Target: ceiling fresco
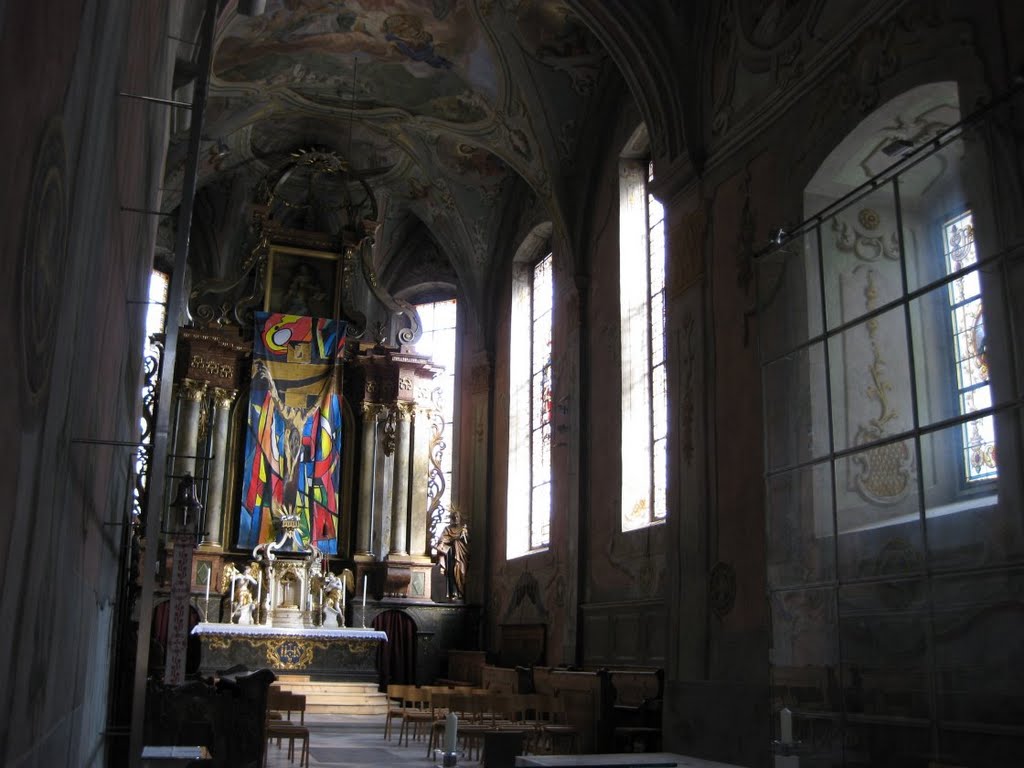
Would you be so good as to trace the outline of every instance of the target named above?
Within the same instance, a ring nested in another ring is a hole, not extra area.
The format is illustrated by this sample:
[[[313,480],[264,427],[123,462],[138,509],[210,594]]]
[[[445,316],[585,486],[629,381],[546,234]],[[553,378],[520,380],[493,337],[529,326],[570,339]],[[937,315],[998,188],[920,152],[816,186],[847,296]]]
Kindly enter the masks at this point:
[[[258,17],[234,16],[220,32],[213,73],[217,81],[289,92],[316,105],[349,109],[397,109],[413,115],[460,123],[476,122],[485,118],[497,99],[497,61],[469,7],[451,0],[428,3],[406,0],[375,1],[371,0],[270,0],[265,14]]]
[[[257,18],[239,15],[230,1],[218,22],[201,162],[200,186],[225,187],[225,179],[241,175],[255,183],[280,171],[300,149],[318,148],[336,153],[377,194],[382,219],[374,261],[383,269],[394,252],[405,249],[401,233],[420,230],[399,224],[411,218],[422,222],[454,269],[469,300],[479,305],[495,257],[506,197],[531,190],[557,225],[571,206],[560,181],[585,125],[582,118],[610,58],[563,0],[268,0],[265,13]],[[185,131],[180,131],[168,163],[165,206],[176,206],[183,165]],[[241,258],[246,244],[236,245]]]

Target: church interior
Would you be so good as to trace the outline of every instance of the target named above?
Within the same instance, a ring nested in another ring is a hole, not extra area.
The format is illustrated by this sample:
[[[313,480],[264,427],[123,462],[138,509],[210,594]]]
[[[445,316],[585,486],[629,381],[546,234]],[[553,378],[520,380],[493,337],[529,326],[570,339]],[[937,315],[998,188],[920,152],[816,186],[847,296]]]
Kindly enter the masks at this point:
[[[12,766],[138,766],[143,746],[166,739],[176,690],[235,666],[304,672],[323,680],[416,684],[508,674],[521,685],[556,680],[580,704],[581,752],[615,751],[615,680],[657,681],[643,724],[660,750],[743,766],[991,768],[1024,764],[1024,350],[1024,3],[1005,0],[0,0],[0,63],[12,112],[0,123],[3,307],[13,343],[0,350],[7,392],[0,433],[16,460],[0,469],[7,531],[0,567],[0,764]],[[211,726],[222,745],[241,731]]]

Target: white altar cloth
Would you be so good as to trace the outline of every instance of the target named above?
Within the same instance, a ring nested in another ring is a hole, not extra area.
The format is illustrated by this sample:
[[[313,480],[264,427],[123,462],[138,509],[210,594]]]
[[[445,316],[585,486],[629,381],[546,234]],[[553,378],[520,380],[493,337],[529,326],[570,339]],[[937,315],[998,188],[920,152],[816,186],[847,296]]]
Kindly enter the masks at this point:
[[[236,624],[203,622],[196,625],[191,632],[195,635],[231,636],[240,636],[256,638],[291,637],[310,639],[337,639],[341,638],[375,640],[386,642],[388,638],[385,632],[377,630],[360,628],[278,628],[260,625],[240,625]]]

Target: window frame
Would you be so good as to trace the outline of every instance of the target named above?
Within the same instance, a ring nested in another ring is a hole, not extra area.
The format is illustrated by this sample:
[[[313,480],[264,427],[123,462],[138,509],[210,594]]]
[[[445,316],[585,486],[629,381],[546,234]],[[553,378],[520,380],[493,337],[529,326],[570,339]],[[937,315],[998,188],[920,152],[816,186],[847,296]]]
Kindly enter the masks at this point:
[[[667,522],[667,478],[668,410],[665,338],[666,329],[667,269],[667,249],[664,208],[649,189],[653,179],[653,163],[650,157],[640,158],[622,158],[620,170],[620,238],[619,249],[620,359],[624,406],[620,469],[621,473],[622,499],[619,520],[620,532],[641,530]],[[636,456],[635,434],[624,429],[633,416],[633,377],[641,364],[643,395],[635,410],[644,414],[647,434],[642,436],[647,467],[640,470],[645,473],[646,499],[635,494],[640,482],[631,487],[626,480],[636,475],[638,461],[627,466],[627,459]],[[638,253],[643,258],[644,282],[642,299],[628,290],[624,279]],[[634,333],[630,317],[640,303],[645,317],[642,329]],[[632,195],[640,195],[642,215],[637,217],[630,201]],[[632,355],[640,332],[644,337],[639,352],[640,360],[634,360]],[[661,308],[660,329],[655,328],[656,304]],[[646,506],[646,516],[636,512],[637,504]],[[661,270],[654,270],[654,260],[661,257]],[[662,393],[656,398],[656,389],[660,381]],[[658,488],[659,464],[662,487]],[[656,338],[660,340],[659,349],[655,349]]]
[[[552,431],[552,358],[554,298],[554,253],[545,247],[539,256],[527,262],[519,262],[514,266],[510,334],[515,335],[519,318],[529,322],[528,340],[524,350],[510,339],[509,460],[506,555],[510,559],[546,551],[550,545],[552,473],[551,459]],[[550,296],[546,306],[538,312],[538,276],[542,267],[547,269]],[[546,318],[548,353],[539,367],[535,367],[539,338],[538,323]],[[536,501],[538,489],[547,486],[547,519],[540,525]],[[524,423],[516,415],[524,387],[527,407],[525,430],[515,430]],[[538,468],[537,454],[546,438],[548,446],[547,460]],[[538,399],[535,395],[535,385],[542,388],[539,399],[542,406],[547,403],[547,415],[537,413]],[[515,476],[520,464],[525,465],[525,478]],[[537,468],[545,470],[546,478],[538,483]],[[526,301],[521,304],[516,294],[525,293]],[[516,377],[525,370],[525,381]],[[517,314],[526,309],[525,319]],[[547,385],[546,399],[543,389]]]

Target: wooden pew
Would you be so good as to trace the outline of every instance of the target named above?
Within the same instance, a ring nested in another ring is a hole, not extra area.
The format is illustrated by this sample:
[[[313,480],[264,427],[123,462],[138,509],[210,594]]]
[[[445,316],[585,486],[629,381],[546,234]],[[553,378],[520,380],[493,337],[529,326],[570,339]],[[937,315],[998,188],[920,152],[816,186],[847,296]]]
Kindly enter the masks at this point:
[[[632,752],[639,751],[661,751],[661,725],[664,684],[664,670],[652,668],[609,669],[608,674],[614,697],[613,710],[614,748],[618,751]]]
[[[580,737],[579,749],[582,753],[605,752],[612,751],[612,694],[607,671],[572,671],[556,668],[533,667],[534,686],[537,693],[559,697],[563,701],[567,721],[579,729]]]

